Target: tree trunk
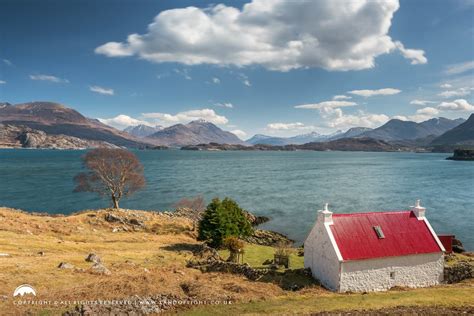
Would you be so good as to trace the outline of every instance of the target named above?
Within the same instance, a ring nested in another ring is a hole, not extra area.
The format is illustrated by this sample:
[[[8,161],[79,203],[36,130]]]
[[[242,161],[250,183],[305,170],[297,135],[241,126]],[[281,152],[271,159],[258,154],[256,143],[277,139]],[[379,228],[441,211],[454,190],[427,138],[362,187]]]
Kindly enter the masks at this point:
[[[227,262],[231,262],[236,263],[238,258],[237,253],[238,252],[230,251],[229,258],[228,256]]]
[[[112,195],[113,208],[115,209],[119,209],[119,199],[114,195]]]

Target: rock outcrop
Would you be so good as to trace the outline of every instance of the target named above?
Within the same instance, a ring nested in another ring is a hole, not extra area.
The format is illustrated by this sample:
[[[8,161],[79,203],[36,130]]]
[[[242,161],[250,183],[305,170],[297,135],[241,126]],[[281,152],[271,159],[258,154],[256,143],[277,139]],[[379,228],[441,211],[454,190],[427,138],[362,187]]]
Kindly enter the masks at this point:
[[[106,148],[118,148],[115,145],[101,141],[87,140],[75,137],[60,134],[56,135],[50,135],[42,131],[33,129],[26,126],[20,125],[0,124],[0,148],[29,148],[52,149],[79,149],[105,147]]]

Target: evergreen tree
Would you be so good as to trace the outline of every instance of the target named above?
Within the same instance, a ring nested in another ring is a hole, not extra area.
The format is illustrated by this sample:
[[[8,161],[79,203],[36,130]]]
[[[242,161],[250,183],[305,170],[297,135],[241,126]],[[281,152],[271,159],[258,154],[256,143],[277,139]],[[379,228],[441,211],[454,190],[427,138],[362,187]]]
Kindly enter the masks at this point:
[[[209,245],[216,248],[222,246],[222,245],[226,237],[242,237],[249,236],[252,232],[252,227],[245,215],[243,211],[236,202],[229,198],[226,198],[222,200],[215,198],[207,207],[199,224],[199,240],[207,241]]]

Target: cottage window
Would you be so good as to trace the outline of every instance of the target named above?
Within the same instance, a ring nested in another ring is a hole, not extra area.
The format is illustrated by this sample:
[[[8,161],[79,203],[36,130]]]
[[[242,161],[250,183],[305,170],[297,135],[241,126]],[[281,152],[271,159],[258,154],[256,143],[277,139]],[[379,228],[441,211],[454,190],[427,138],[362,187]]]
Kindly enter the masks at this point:
[[[395,279],[395,272],[391,271],[393,272],[390,272],[390,277],[391,279]]]
[[[385,238],[384,234],[380,226],[373,226],[373,228],[375,231],[379,239],[381,239]]]

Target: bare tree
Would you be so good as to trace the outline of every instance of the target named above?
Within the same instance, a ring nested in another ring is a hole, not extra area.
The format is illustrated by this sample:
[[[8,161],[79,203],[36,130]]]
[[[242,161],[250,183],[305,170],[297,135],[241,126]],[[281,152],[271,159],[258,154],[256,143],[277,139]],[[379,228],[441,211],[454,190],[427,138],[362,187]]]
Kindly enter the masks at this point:
[[[73,178],[77,185],[73,192],[95,192],[102,196],[110,196],[115,209],[119,209],[119,202],[121,198],[132,194],[145,186],[145,181],[143,173],[143,167],[136,155],[129,151],[124,149],[116,149],[98,148],[90,151],[82,157],[83,164],[89,170],[78,174]]]

